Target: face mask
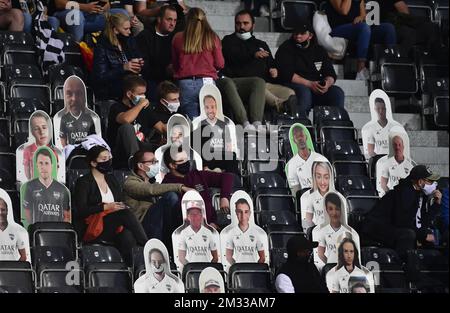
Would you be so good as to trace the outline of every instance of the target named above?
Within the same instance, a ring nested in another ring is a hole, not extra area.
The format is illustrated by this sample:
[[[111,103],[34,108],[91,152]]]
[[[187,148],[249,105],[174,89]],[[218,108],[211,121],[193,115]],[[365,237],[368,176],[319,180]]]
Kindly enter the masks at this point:
[[[139,96],[133,96],[133,98],[131,100],[132,104],[135,106],[139,103],[141,99],[145,99],[146,97],[145,95],[141,95]]]
[[[422,191],[423,191],[425,195],[429,196],[430,195],[435,191],[437,187],[437,183],[435,182],[430,185],[426,184],[425,184],[423,188],[422,187]]]
[[[129,37],[124,35],[120,33],[116,35],[118,40],[121,42],[125,42],[127,41]]]
[[[180,174],[185,175],[190,171],[190,163],[188,160],[187,162],[180,164],[177,166],[177,170]]]
[[[296,46],[301,49],[305,49],[309,47],[310,40],[305,40],[304,42],[300,43],[299,44],[297,41]]]
[[[112,161],[110,158],[110,160],[102,162],[98,162],[97,165],[96,169],[100,172],[104,174],[108,174],[108,173],[112,172]]]
[[[247,32],[243,33],[236,32],[237,37],[242,40],[247,40],[251,38],[252,37],[252,33],[251,32]]]
[[[160,264],[159,267],[157,267],[153,264],[151,264],[151,268],[153,272],[158,273],[160,273],[164,271],[164,267],[163,264]]]
[[[178,108],[180,107],[180,103],[179,101],[177,102],[169,102],[163,99],[163,101],[165,104],[168,110],[172,113],[177,112]]]
[[[148,172],[147,170],[146,173],[146,174],[150,179],[153,178],[159,173],[160,169],[159,164],[152,164],[149,168]]]

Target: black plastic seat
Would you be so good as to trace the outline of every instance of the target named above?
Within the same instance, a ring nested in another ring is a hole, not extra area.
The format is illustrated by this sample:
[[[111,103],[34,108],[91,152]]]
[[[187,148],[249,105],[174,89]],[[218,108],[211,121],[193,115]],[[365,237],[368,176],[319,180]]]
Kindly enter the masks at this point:
[[[449,264],[448,257],[444,256],[440,251],[433,249],[419,249],[417,250],[408,251],[407,267],[409,276],[412,281],[420,292],[435,293],[448,293],[448,285],[449,281],[448,277],[449,269]]]
[[[94,263],[89,265],[85,269],[85,282],[87,280],[86,291],[90,293],[130,293],[132,289],[132,275],[127,266],[123,263]]]
[[[81,250],[82,263],[85,267],[91,264],[96,263],[119,263],[123,262],[120,252],[113,246],[108,246],[96,244],[91,245],[84,245]]]
[[[279,174],[273,173],[258,173],[254,174],[250,174],[249,176],[249,180],[252,191],[253,192],[254,192],[261,187],[268,188],[286,188],[286,180],[283,179]]]
[[[199,293],[199,278],[200,274],[204,269],[208,267],[212,267],[216,269],[225,277],[223,266],[221,263],[199,262],[195,262],[193,263],[187,263],[183,268],[182,279],[185,285],[185,289],[187,293]]]
[[[0,261],[0,288],[5,291],[9,293],[33,293],[35,289],[34,286],[34,279],[35,275],[30,263],[25,261]]]
[[[285,30],[289,30],[294,28],[298,20],[306,20],[311,22],[315,11],[317,10],[317,4],[313,1],[291,1],[287,0],[281,2],[281,25]]]
[[[7,44],[3,46],[3,64],[21,64],[34,65],[38,65],[37,54],[34,46],[31,46],[19,44]]]
[[[36,246],[31,248],[31,251],[33,263],[36,268],[41,264],[46,263],[51,263],[64,262],[64,263],[75,260],[73,253],[69,247],[59,246]]]
[[[16,179],[15,175],[16,171],[16,159],[15,154],[7,152],[0,152],[0,188],[7,190],[15,190]]]
[[[350,196],[376,196],[378,195],[370,180],[370,178],[366,176],[356,175],[341,175],[336,177],[336,187],[345,197]]]
[[[352,227],[358,232],[360,228],[360,224],[366,215],[375,207],[379,200],[379,196],[364,196],[357,195],[353,196],[346,196],[348,207],[348,224]]]
[[[69,264],[65,262],[60,262],[58,263],[47,263],[41,264],[38,268],[37,273],[39,281],[39,286],[37,291],[40,293],[82,293],[84,289],[84,273],[77,262]]]
[[[251,290],[264,290],[267,292],[271,292],[270,271],[268,265],[264,263],[263,264],[257,263],[235,263],[229,268],[228,277],[228,285],[230,292],[235,293],[244,292],[248,292]]]
[[[266,228],[270,225],[298,225],[295,213],[285,210],[270,210],[268,211],[255,212],[256,222],[261,228]]]

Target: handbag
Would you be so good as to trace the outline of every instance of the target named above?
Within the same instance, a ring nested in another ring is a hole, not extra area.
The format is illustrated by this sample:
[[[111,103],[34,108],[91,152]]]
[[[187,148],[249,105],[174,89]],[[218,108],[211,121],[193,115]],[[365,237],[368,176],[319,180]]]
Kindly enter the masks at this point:
[[[84,242],[89,242],[95,240],[103,231],[103,217],[113,212],[115,212],[115,210],[109,209],[110,210],[106,210],[99,213],[93,214],[86,218],[85,221],[88,226],[83,237]]]

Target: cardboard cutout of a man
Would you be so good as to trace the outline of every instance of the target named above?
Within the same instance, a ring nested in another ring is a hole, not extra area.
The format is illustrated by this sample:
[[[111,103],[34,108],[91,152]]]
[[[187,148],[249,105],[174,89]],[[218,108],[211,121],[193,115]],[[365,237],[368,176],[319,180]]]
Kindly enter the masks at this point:
[[[225,293],[225,286],[224,281],[222,276],[218,270],[212,267],[208,267],[203,269],[199,277],[199,289],[200,293]]]

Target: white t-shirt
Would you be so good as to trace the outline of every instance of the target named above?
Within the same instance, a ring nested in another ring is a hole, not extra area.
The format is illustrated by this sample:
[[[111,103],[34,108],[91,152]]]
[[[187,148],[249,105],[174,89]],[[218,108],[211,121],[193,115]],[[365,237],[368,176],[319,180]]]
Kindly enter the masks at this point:
[[[391,157],[386,160],[383,165],[382,169],[381,176],[388,179],[387,185],[390,190],[394,188],[398,184],[399,180],[408,176],[411,170],[414,166],[413,161],[406,157],[402,163],[398,163],[395,159],[395,157]]]
[[[100,191],[102,198],[102,203],[111,203],[115,202],[114,200],[114,196],[110,188],[108,187],[107,186],[107,191],[105,194],[101,189]]]
[[[8,223],[8,225],[4,231],[0,230],[0,261],[16,261],[20,259],[19,250],[25,249],[25,243],[20,236],[20,232],[21,230],[19,225]]]
[[[337,263],[338,259],[337,252],[337,240],[339,236],[345,232],[353,233],[352,231],[343,225],[336,231],[332,228],[330,224],[329,224],[324,227],[320,229],[317,234],[317,241],[320,247],[325,247],[325,255],[327,258],[327,264],[332,263]]]
[[[241,263],[245,262],[254,263],[258,262],[259,258],[258,251],[264,250],[264,246],[260,231],[258,226],[254,225],[250,225],[248,229],[244,232],[237,226],[230,231],[228,239],[226,243],[226,249],[233,250],[233,258],[237,263]]]
[[[188,262],[210,262],[212,258],[211,251],[217,250],[217,245],[213,237],[213,233],[208,229],[202,225],[197,234],[190,225],[181,231],[178,245],[178,249],[186,251],[186,258]]]
[[[401,125],[397,121],[388,120],[388,122],[384,128],[376,121],[369,124],[367,128],[368,136],[368,144],[374,144],[374,151],[376,155],[385,154],[389,154],[389,132],[392,127]]]
[[[349,289],[349,281],[350,277],[365,277],[370,287],[370,291],[373,292],[372,288],[374,287],[373,274],[370,272],[366,272],[356,266],[350,274],[345,267],[346,266],[342,266],[337,272],[334,268],[328,272],[326,276],[326,280],[327,286],[330,292],[347,293],[351,292]]]
[[[155,278],[153,274],[147,274],[138,278],[134,285],[135,293],[184,293],[184,288],[180,285],[180,281],[175,279],[171,277],[166,274],[163,279],[159,281]]]
[[[324,205],[324,196],[322,196],[318,190],[317,190],[305,197],[305,212],[313,214],[313,218],[312,220],[315,225],[320,225],[324,223],[325,222],[325,218],[324,214],[325,210]],[[303,193],[302,197],[305,195]]]
[[[301,189],[306,188],[311,188],[313,184],[312,183],[312,166],[315,161],[329,162],[325,157],[318,153],[311,151],[310,155],[307,160],[302,159],[298,153],[289,160],[287,164],[288,183],[290,188],[300,185]]]

